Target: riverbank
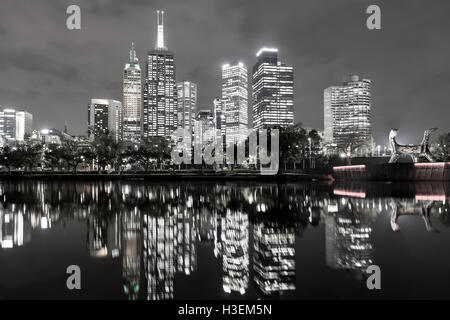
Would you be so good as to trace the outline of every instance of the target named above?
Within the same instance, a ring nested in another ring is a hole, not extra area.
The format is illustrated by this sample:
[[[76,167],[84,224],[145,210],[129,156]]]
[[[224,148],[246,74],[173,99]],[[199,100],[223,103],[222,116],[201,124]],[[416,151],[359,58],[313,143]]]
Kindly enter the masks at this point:
[[[325,173],[298,173],[292,172],[273,175],[262,175],[258,172],[229,172],[225,173],[203,172],[160,172],[138,173],[97,173],[87,172],[77,173],[57,172],[53,173],[49,172],[19,172],[15,171],[8,173],[0,173],[0,180],[36,179],[67,180],[145,180],[157,182],[171,180],[246,180],[269,181],[323,181],[332,180],[332,176]]]

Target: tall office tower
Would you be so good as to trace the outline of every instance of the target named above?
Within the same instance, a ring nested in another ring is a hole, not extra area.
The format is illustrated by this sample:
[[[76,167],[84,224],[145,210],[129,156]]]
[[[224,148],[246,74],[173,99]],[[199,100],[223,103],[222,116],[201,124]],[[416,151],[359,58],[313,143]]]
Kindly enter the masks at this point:
[[[349,144],[354,143],[353,147],[364,144],[369,144],[372,138],[371,123],[371,80],[366,79],[362,79],[357,75],[351,75],[345,78],[342,86],[332,86],[324,90],[324,137],[325,143],[334,144],[338,147],[343,148],[348,148]]]
[[[295,262],[295,228],[281,227],[277,223],[273,223],[255,224],[253,229],[254,241],[254,280],[260,291],[266,295],[277,295],[287,291],[295,290],[296,286],[295,277],[296,273]]]
[[[187,81],[182,81],[177,84],[177,92],[178,114],[178,127],[184,129],[192,135],[194,128],[194,122],[196,114],[197,102],[197,84]]]
[[[143,95],[143,116],[142,133],[143,139],[147,141],[153,137],[165,137],[169,140],[176,129],[178,125],[177,112],[177,89],[175,79],[175,69],[174,54],[167,50],[164,40],[164,11],[157,11],[157,21],[158,31],[156,48],[148,52],[146,68],[146,74]]]
[[[141,70],[134,46],[133,42],[130,51],[130,60],[125,66],[123,76],[123,140],[138,143],[141,137],[141,118],[142,96]]]
[[[0,135],[8,139],[15,139],[22,142],[27,134],[31,134],[32,130],[32,122],[33,118],[32,114],[26,111],[17,111],[14,109],[4,109],[0,111]]]
[[[216,97],[213,101],[213,106],[214,124],[215,136],[217,137],[219,136],[223,138],[226,136],[226,120],[225,113],[223,109],[223,104],[221,99]]]
[[[233,65],[226,64],[222,66],[222,106],[225,112],[226,124],[226,144],[236,144],[246,140],[248,128],[248,74],[246,66],[240,62],[239,64]]]
[[[121,141],[122,137],[122,103],[118,101],[107,99],[91,99],[91,101],[88,105],[88,124],[89,138],[93,140],[103,134],[107,134],[113,137],[115,141]]]
[[[194,136],[194,140],[195,144],[200,145],[208,144],[209,143],[214,142],[214,118],[213,113],[209,110],[200,110],[197,114],[195,120]]]
[[[248,214],[238,210],[227,209],[225,217],[222,218],[221,234],[222,250],[222,256],[223,260],[222,264],[223,272],[223,289],[225,293],[238,292],[236,293],[244,294],[248,288],[249,280],[249,225]]]
[[[286,127],[294,124],[294,74],[293,67],[285,65],[278,60],[278,49],[274,48],[262,48],[257,54],[257,61],[253,68],[253,78],[252,82],[253,96],[253,104],[252,108],[253,114],[253,125],[254,129],[266,128],[276,126]]]

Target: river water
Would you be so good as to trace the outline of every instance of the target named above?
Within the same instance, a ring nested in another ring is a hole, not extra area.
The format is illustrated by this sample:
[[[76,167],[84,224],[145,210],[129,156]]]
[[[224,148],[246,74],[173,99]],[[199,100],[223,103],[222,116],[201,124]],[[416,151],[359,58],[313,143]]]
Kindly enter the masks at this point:
[[[153,300],[178,299],[342,299],[450,298],[450,238],[449,185],[441,183],[377,183],[357,184],[226,182],[188,182],[152,183],[144,181],[0,181],[0,299],[144,299]],[[69,290],[66,283],[69,276],[66,271],[70,265],[80,266],[81,274],[81,290]],[[367,289],[367,268],[370,264],[380,267],[381,290]]]

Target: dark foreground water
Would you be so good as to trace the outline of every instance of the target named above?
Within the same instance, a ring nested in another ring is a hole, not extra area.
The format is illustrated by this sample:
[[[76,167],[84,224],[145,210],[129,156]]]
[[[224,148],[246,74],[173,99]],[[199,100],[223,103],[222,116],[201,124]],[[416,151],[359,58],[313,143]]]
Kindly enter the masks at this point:
[[[450,239],[449,186],[441,183],[363,184],[271,184],[255,182],[205,183],[87,182],[21,181],[17,182],[0,182],[0,298],[127,299],[230,299],[399,298],[450,298]],[[77,264],[81,269],[81,291],[69,291],[66,286],[66,267]],[[381,290],[368,290],[366,284],[368,265],[378,265],[381,269]]]

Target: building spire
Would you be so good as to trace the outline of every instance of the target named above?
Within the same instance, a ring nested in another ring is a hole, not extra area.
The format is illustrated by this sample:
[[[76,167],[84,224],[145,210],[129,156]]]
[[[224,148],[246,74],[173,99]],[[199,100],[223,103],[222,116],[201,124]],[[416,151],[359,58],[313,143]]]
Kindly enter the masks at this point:
[[[165,50],[167,49],[164,42],[164,11],[158,10],[157,11],[157,44],[156,49],[161,50]]]
[[[133,64],[137,64],[139,60],[138,59],[136,54],[135,45],[134,47],[134,43],[133,41],[131,46],[130,53],[130,63]]]

